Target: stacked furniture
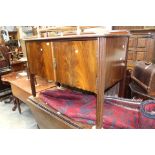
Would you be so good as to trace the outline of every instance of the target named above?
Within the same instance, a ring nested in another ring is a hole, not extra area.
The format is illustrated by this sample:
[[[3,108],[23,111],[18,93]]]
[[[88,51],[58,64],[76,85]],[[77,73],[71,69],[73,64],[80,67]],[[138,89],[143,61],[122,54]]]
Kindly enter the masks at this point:
[[[27,51],[28,63],[30,73],[30,77],[32,92],[33,97],[30,97],[29,101],[31,104],[31,109],[35,116],[37,121],[40,128],[54,128],[54,124],[56,128],[91,128],[92,126],[77,122],[66,116],[61,114],[53,108],[50,107],[44,103],[41,99],[36,96],[35,85],[35,75],[41,76],[51,82],[52,81],[57,84],[58,83],[61,85],[70,87],[70,89],[75,89],[79,91],[86,91],[95,95],[96,97],[96,128],[103,128],[104,96],[104,92],[119,82],[120,86],[119,97],[124,95],[125,82],[126,74],[127,54],[129,33],[126,31],[115,31],[104,34],[99,35],[93,34],[82,35],[60,36],[44,38],[33,38],[25,39]]]

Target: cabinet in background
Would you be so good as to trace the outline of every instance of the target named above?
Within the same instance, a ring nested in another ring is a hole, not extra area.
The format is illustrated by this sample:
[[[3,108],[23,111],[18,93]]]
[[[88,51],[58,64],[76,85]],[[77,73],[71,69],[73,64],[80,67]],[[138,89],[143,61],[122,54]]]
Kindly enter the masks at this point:
[[[133,68],[136,61],[143,61],[152,62],[154,47],[154,40],[152,35],[150,34],[145,34],[141,33],[143,34],[133,34],[130,36],[128,48],[128,68],[132,69]]]

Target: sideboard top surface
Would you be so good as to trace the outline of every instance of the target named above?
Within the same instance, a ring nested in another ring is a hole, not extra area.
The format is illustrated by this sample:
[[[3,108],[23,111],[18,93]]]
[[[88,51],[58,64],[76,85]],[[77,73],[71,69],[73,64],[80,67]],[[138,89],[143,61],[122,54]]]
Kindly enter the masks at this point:
[[[92,38],[107,37],[117,37],[121,36],[125,37],[123,36],[128,36],[131,34],[127,31],[115,30],[116,31],[112,31],[101,34],[88,34],[72,35],[60,36],[44,37],[37,37],[35,36],[31,37],[22,39],[26,41],[42,40],[55,40],[70,39],[81,39],[79,38],[83,39],[88,38]]]

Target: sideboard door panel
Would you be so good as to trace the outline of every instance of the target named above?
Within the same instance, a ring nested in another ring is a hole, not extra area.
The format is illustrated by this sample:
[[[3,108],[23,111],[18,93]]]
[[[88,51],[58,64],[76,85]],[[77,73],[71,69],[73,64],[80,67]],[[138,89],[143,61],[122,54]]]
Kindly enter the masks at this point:
[[[72,48],[71,50],[70,45],[71,43],[69,42],[54,42],[53,45],[54,53],[56,61],[56,81],[61,83],[70,85],[72,86],[71,74],[72,70],[71,65],[71,52]]]
[[[40,43],[36,42],[27,42],[26,45],[27,49],[27,53],[29,65],[30,72],[33,74],[41,75],[42,74],[40,69],[40,65],[43,64],[43,60],[42,53],[40,50]]]
[[[53,43],[54,47],[54,53],[56,60],[56,73],[57,81],[71,86],[90,91],[95,92],[96,92],[96,60],[97,44],[97,40],[91,40],[87,41],[69,41],[55,42]]]
[[[96,63],[97,44],[97,40],[91,40],[87,41],[73,41],[72,44],[72,67],[74,68],[73,73],[73,86],[86,90],[88,90],[94,92],[96,91],[96,75],[97,77],[96,66],[97,66]]]
[[[53,50],[52,46],[53,46],[52,42],[50,42],[46,41],[48,42],[43,42],[41,43],[41,47],[43,51],[43,65],[46,79],[51,80],[55,80],[54,76],[54,72],[53,59]]]
[[[54,80],[54,72],[53,67],[52,50],[52,46],[51,42],[45,41],[30,41],[32,42],[27,42],[26,45],[27,49],[27,53],[29,65],[30,72],[33,74],[38,75],[48,80]]]

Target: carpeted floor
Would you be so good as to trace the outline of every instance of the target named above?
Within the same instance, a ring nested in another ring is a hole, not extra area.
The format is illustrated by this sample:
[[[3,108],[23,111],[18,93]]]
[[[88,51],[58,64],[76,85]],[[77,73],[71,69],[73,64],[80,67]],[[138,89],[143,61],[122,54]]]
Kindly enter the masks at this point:
[[[26,104],[22,103],[21,106],[22,114],[19,114],[18,109],[16,111],[12,111],[13,103],[7,103],[7,104],[3,101],[1,102],[0,103],[0,129],[37,129],[37,124],[29,108]]]

